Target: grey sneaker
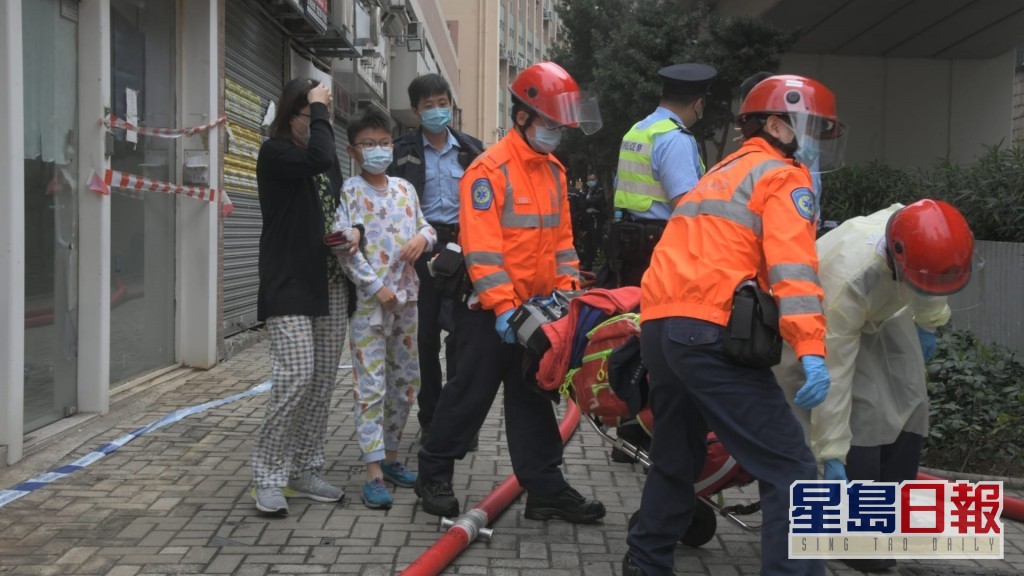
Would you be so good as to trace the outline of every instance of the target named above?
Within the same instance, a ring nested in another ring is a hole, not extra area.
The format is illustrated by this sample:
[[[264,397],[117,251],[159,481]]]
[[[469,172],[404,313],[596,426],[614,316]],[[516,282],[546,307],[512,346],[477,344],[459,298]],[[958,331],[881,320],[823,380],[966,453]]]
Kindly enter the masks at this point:
[[[267,488],[253,488],[251,494],[256,503],[256,506],[259,511],[267,514],[279,516],[286,516],[289,511],[287,501],[279,487],[271,487]]]
[[[288,497],[305,498],[320,502],[336,502],[341,500],[345,494],[342,489],[333,486],[324,480],[319,473],[310,470],[302,473],[297,477],[290,479],[287,486],[284,490],[284,496]]]

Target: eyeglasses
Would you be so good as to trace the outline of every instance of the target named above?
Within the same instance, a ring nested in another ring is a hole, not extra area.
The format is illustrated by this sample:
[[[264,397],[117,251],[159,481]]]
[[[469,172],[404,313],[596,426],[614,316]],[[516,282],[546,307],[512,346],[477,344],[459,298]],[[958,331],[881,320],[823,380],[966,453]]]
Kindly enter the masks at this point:
[[[311,120],[311,114],[299,112],[294,115],[303,117],[307,119],[307,122]],[[328,114],[328,121],[333,123],[334,117],[334,111],[329,109]]]
[[[355,146],[362,150],[368,150],[379,146],[382,148],[392,148],[393,144],[392,140],[386,139],[378,142],[376,141],[366,140],[355,143]]]

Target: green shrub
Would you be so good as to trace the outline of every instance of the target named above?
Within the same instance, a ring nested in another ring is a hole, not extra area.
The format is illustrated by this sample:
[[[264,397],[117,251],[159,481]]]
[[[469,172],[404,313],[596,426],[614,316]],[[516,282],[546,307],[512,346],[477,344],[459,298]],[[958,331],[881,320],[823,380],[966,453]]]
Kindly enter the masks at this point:
[[[977,240],[1024,242],[1024,147],[1007,148],[996,146],[988,149],[974,164],[962,166],[948,162],[941,163],[928,170],[908,172],[878,162],[850,167],[823,175],[822,219],[841,221],[857,216],[867,215],[897,202],[905,204],[924,198],[946,201],[959,209],[968,221]]]
[[[925,443],[924,464],[930,467],[970,473],[1021,476],[1024,471],[1023,452],[1024,440],[1024,366],[1007,348],[997,345],[983,345],[967,330],[943,330],[938,337],[938,352],[928,366],[928,387],[930,399],[930,431]]]

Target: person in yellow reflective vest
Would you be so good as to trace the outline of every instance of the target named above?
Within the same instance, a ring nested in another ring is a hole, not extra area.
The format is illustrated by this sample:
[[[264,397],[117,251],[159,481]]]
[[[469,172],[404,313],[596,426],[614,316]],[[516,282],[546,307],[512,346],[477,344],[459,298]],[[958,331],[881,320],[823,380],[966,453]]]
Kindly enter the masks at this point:
[[[666,66],[657,72],[663,85],[661,98],[657,109],[632,127],[621,142],[614,200],[615,214],[609,246],[609,263],[619,286],[640,286],[640,280],[650,261],[650,256],[673,209],[681,197],[695,185],[705,171],[696,140],[688,129],[703,117],[707,92],[718,71],[707,64],[688,63]]]

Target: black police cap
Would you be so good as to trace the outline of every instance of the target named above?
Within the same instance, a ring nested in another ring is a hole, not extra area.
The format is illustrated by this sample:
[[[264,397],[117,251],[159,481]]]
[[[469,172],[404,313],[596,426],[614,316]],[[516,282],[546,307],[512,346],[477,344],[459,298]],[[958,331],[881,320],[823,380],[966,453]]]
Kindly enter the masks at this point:
[[[658,71],[658,75],[661,79],[665,88],[671,89],[673,93],[699,95],[707,93],[711,83],[717,75],[717,70],[710,65],[695,63],[685,63],[666,66]]]

